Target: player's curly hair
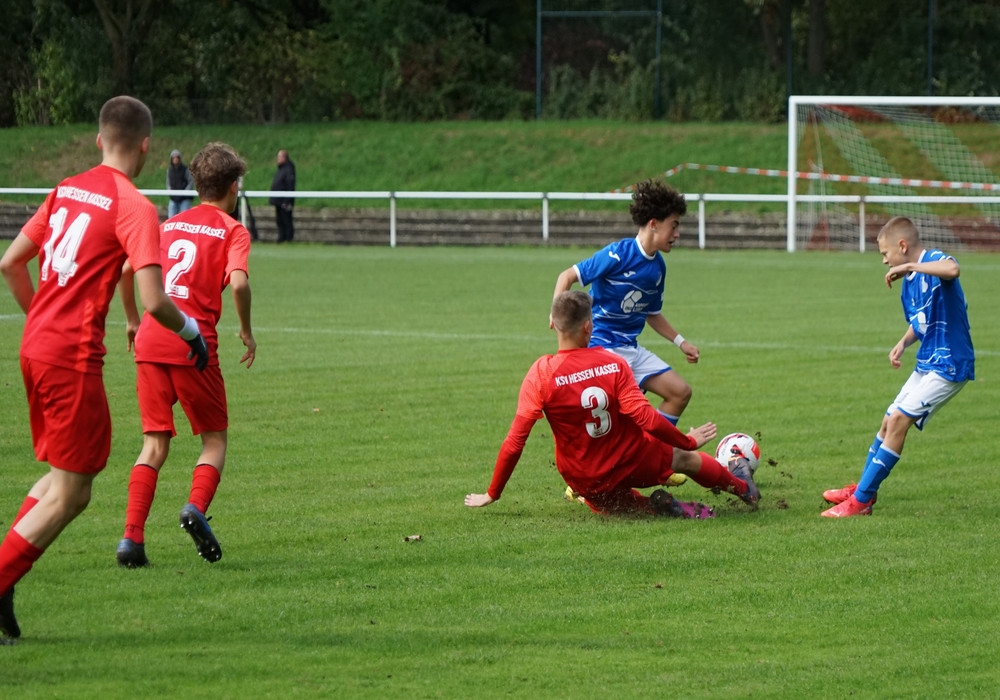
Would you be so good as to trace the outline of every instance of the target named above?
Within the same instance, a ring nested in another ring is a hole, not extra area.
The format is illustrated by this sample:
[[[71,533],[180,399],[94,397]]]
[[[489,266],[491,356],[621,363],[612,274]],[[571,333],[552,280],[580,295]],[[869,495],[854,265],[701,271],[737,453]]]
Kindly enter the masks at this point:
[[[665,183],[652,179],[635,184],[629,209],[634,225],[644,226],[654,219],[659,220],[665,219],[672,215],[683,216],[686,212],[687,208],[684,196]]]
[[[208,143],[192,160],[189,167],[200,198],[204,201],[220,201],[225,197],[233,183],[245,174],[247,169],[246,162],[227,144],[219,142]]]

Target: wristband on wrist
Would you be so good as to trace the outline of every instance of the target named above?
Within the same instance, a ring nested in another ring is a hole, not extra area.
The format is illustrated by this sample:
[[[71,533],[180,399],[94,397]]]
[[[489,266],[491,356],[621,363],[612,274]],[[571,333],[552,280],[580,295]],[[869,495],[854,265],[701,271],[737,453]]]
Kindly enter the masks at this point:
[[[200,330],[196,320],[193,317],[185,315],[185,322],[182,328],[177,333],[183,340],[192,340],[200,334]]]
[[[685,342],[685,338],[680,334],[678,332],[672,342],[679,348]]]

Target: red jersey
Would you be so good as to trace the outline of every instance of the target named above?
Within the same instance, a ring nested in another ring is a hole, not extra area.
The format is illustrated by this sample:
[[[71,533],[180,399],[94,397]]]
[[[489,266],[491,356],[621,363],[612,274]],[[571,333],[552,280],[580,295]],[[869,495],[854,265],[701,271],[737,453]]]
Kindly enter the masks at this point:
[[[521,386],[516,416],[500,451],[488,494],[495,499],[499,497],[516,465],[533,424],[544,416],[552,429],[557,469],[566,481],[582,494],[613,491],[639,458],[647,433],[667,444],[687,450],[697,449],[696,441],[681,432],[652,407],[637,385],[628,365],[622,358],[599,347],[558,351],[556,355],[543,356],[532,365]]]
[[[135,269],[159,263],[158,244],[158,217],[155,207],[141,195],[125,174],[111,167],[101,165],[61,182],[21,230],[40,249],[38,285],[27,314],[21,349],[23,357],[82,372],[101,374],[106,349],[103,342],[107,312],[126,257]]]
[[[209,364],[218,365],[218,341],[216,327],[222,313],[222,292],[229,283],[231,273],[236,270],[247,272],[250,247],[250,234],[244,226],[215,206],[202,204],[163,222],[160,234],[160,254],[165,290],[181,311],[196,319],[209,349]],[[185,341],[156,322],[146,313],[135,338],[135,361],[188,365],[187,355],[190,349]]]

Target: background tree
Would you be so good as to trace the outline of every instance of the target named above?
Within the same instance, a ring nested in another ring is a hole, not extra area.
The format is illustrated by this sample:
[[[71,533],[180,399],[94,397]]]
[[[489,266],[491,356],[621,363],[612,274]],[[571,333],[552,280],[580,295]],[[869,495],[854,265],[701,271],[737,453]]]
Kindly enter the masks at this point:
[[[312,121],[354,119],[414,120],[532,118],[534,114],[536,2],[527,0],[6,0],[0,60],[0,126],[90,121],[108,96],[127,91],[153,106],[159,123]],[[789,92],[827,94],[924,94],[928,91],[927,5],[906,0],[861,3],[851,0],[670,0],[663,4],[661,65],[656,65],[656,23],[623,15],[598,18],[547,19],[543,24],[543,118],[652,119],[654,93],[659,89],[665,117],[672,120],[782,120]],[[931,88],[935,94],[1000,95],[1000,45],[995,41],[1000,5],[994,0],[936,0]],[[650,10],[655,0],[545,0],[545,9]]]

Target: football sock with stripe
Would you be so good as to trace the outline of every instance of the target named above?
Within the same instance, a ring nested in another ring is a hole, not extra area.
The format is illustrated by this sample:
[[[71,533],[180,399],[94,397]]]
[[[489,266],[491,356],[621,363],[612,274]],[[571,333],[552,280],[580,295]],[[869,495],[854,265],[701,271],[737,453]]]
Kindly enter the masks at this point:
[[[662,415],[671,423],[676,427],[679,421],[679,416],[675,416],[670,414],[668,414],[662,411],[657,411]]]
[[[868,503],[873,499],[883,481],[900,459],[900,455],[882,444],[864,471],[853,496],[861,503]]]
[[[877,433],[869,448],[865,464],[861,474],[869,467],[873,458],[877,453],[883,442]]]

